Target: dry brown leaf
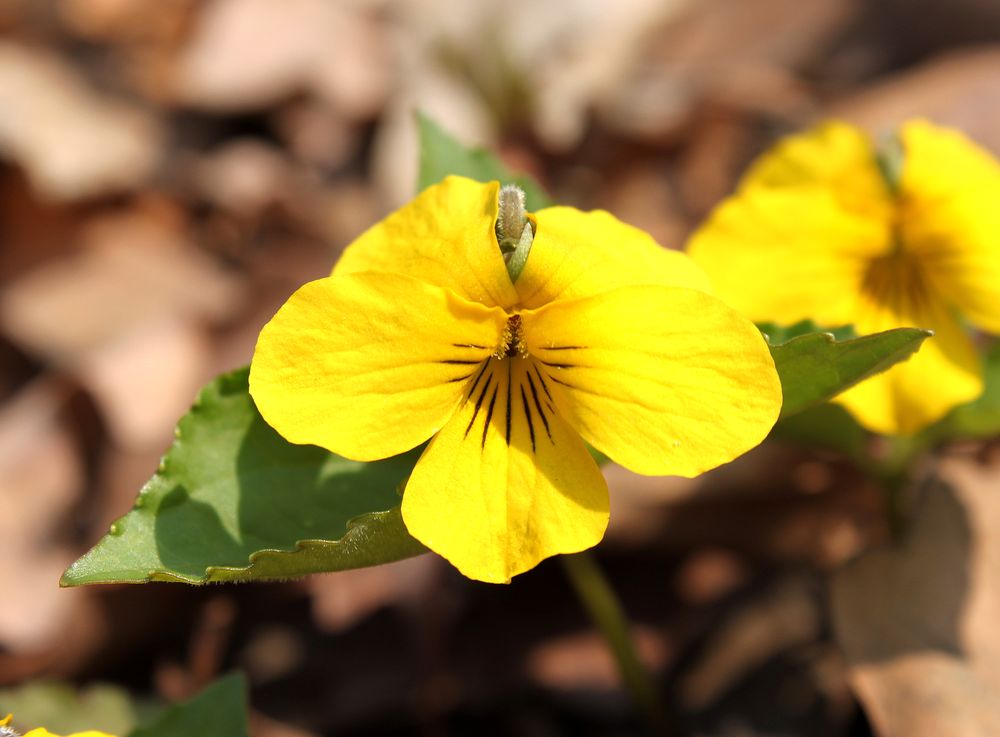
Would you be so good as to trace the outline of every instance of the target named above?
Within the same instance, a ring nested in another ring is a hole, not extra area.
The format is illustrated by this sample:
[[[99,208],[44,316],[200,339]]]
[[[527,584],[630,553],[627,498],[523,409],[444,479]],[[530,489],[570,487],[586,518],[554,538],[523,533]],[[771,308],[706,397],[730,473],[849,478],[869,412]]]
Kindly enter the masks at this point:
[[[842,99],[828,110],[828,116],[842,118],[866,127],[877,135],[891,131],[904,121],[914,117],[926,117],[938,123],[957,127],[996,153],[1000,153],[1000,86],[996,83],[1000,66],[1000,47],[995,46],[942,55],[915,68],[909,69]]]
[[[833,616],[837,636],[849,664],[852,683],[880,737],[996,737],[1000,732],[1000,550],[1000,466],[957,456],[941,461],[938,478],[930,480],[905,542],[890,549],[872,551],[846,567],[833,582]]]
[[[132,447],[162,443],[169,435],[177,418],[188,408],[199,386],[210,377],[210,351],[203,326],[229,318],[242,302],[242,285],[185,242],[169,228],[143,215],[127,215],[97,219],[85,228],[83,249],[66,258],[54,261],[18,279],[0,293],[0,328],[24,349],[74,373],[93,392],[117,442]]]
[[[218,0],[203,7],[195,33],[177,61],[175,93],[181,102],[205,109],[220,111],[257,110],[300,92],[313,92],[347,118],[363,118],[374,114],[382,104],[388,89],[388,68],[383,31],[364,2],[328,2],[324,0]]]
[[[16,652],[44,650],[61,641],[61,635],[73,621],[83,619],[86,614],[84,591],[61,591],[57,585],[61,573],[74,557],[73,552],[57,542],[61,522],[81,493],[84,481],[81,459],[73,437],[60,415],[74,389],[66,383],[53,377],[45,377],[34,381],[0,408],[0,538],[3,544],[0,559],[0,588],[3,604],[0,608],[0,647]]]
[[[155,119],[141,111],[94,91],[69,64],[51,53],[9,42],[1,42],[0,50],[0,152],[20,164],[27,172],[34,187],[45,197],[57,200],[71,200],[131,189],[148,180],[160,162],[162,133]]]

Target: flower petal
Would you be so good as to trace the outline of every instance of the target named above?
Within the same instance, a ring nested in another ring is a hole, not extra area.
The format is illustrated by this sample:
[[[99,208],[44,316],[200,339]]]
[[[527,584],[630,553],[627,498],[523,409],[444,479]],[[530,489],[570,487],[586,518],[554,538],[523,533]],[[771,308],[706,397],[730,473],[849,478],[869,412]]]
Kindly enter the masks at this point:
[[[522,316],[528,349],[544,370],[545,387],[552,390],[558,408],[587,441],[619,463],[638,473],[693,476],[726,462],[757,445],[773,426],[781,407],[780,383],[763,336],[749,321],[713,297],[694,290],[663,287],[625,287],[590,298],[556,303]]]
[[[927,279],[971,320],[990,332],[1000,333],[1000,173],[1000,166],[991,155],[957,132],[918,121],[906,124],[901,133],[906,154],[901,193],[902,212],[900,226],[904,245],[921,260]]]
[[[595,545],[603,537],[609,514],[607,487],[599,469],[575,431],[559,416],[533,376],[530,380],[531,360],[515,358],[490,361],[484,374],[471,388],[461,409],[428,446],[407,483],[402,504],[403,519],[412,535],[456,566],[466,577],[500,584],[555,554],[577,552]]]
[[[522,307],[533,310],[555,300],[585,297],[622,286],[643,284],[686,287],[710,292],[707,276],[684,254],[661,247],[647,233],[621,222],[605,211],[582,212],[571,207],[551,207],[535,213],[536,233],[527,262],[515,285]]]
[[[406,276],[370,273],[331,277],[308,283],[295,292],[261,332],[250,369],[250,391],[264,419],[290,442],[317,445],[354,460],[378,460],[407,450],[423,442],[447,422],[461,398],[464,384],[496,347],[507,319],[504,312],[462,299],[445,290]]]
[[[871,333],[903,326],[914,326],[935,330],[935,335],[924,343],[918,352],[907,361],[848,390],[833,400],[845,406],[867,429],[884,434],[913,434],[942,417],[954,407],[973,400],[983,392],[982,369],[979,356],[963,328],[943,302],[932,299],[934,295],[911,283],[882,296],[878,304],[862,305],[856,325],[860,333]]]
[[[840,205],[853,213],[884,219],[888,217],[892,207],[890,192],[876,161],[876,155],[868,134],[856,126],[838,121],[827,121],[803,133],[785,137],[756,160],[741,180],[740,189],[744,190],[761,186],[784,188],[818,187],[830,191]]]
[[[854,316],[851,311],[869,260],[889,250],[891,243],[889,222],[853,213],[841,206],[829,190],[820,188],[781,189],[762,186],[749,188],[723,202],[693,236],[687,247],[693,259],[709,274],[716,295],[756,322],[775,320],[785,325],[809,318],[828,326],[850,323]]]
[[[492,306],[510,307],[517,298],[496,240],[494,229],[497,217],[499,184],[495,182],[485,184],[461,177],[451,176],[425,190],[414,200],[372,227],[347,247],[334,269],[334,275],[371,271],[404,274],[452,291],[469,300]]]
[[[25,734],[24,737],[61,737],[52,733],[43,728],[36,728]],[[69,737],[113,737],[113,736],[103,732],[89,730],[84,732],[79,732],[66,736]]]

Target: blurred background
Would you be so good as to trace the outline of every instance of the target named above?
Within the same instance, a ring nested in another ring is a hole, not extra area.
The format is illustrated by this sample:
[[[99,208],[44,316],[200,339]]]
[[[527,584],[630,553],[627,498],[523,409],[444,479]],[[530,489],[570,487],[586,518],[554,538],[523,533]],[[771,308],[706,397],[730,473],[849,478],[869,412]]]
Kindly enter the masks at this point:
[[[152,474],[197,389],[217,372],[248,363],[259,328],[299,284],[326,274],[344,244],[415,193],[417,108],[465,142],[490,146],[511,166],[533,173],[562,204],[608,209],[674,248],[730,189],[746,164],[779,136],[831,115],[860,123],[878,135],[914,114],[961,128],[993,152],[1000,153],[1000,6],[992,0],[560,0],[203,0],[0,0],[0,708],[114,715],[126,724],[148,703],[185,697],[231,668],[249,675],[256,737],[347,735],[628,735],[639,729],[610,659],[552,561],[503,588],[469,582],[430,554],[390,566],[277,584],[195,589],[172,585],[58,590],[60,572],[101,536]],[[954,660],[955,687],[973,718],[1000,690],[1000,636],[981,625],[1000,617],[1000,551],[981,542],[1000,539],[995,442],[950,448],[939,461],[967,492],[927,517],[927,535],[951,546],[877,561],[889,580],[909,583],[890,592],[857,575],[832,595],[827,582],[844,563],[887,538],[880,491],[844,461],[771,442],[738,462],[698,480],[640,479],[612,467],[613,525],[598,554],[624,598],[644,659],[657,674],[681,734],[719,737],[872,735],[871,714],[895,708],[934,709],[935,705],[892,700],[901,662],[883,648],[885,631],[905,631],[906,654],[942,646]],[[977,608],[956,610],[954,570]],[[919,583],[943,559],[955,564],[930,585]],[[903,676],[924,673],[907,659]]]

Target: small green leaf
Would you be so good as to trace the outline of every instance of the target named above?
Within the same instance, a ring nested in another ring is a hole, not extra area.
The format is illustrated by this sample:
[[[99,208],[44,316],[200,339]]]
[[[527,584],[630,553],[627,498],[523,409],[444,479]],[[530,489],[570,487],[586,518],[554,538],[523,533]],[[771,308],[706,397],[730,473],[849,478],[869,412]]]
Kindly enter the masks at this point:
[[[832,332],[807,333],[778,344],[769,339],[772,354],[782,385],[783,397],[782,418],[792,415],[838,394],[861,381],[909,358],[933,332],[914,328],[898,328],[892,330],[847,340],[838,340]]]
[[[134,726],[149,709],[143,704],[134,703],[127,692],[120,687],[108,684],[96,684],[80,689],[64,683],[49,681],[35,681],[13,688],[0,690],[0,715],[15,714],[14,726],[21,731],[43,726],[54,734],[66,734],[94,730],[122,736]]]
[[[513,183],[519,185],[525,192],[528,210],[533,212],[552,204],[543,189],[529,176],[510,172],[492,153],[484,149],[468,147],[459,142],[424,114],[417,113],[420,144],[420,163],[418,189],[422,190],[450,175],[459,175],[483,182],[497,180],[503,183]]]
[[[858,337],[853,325],[845,325],[837,327],[821,327],[811,320],[807,319],[788,326],[781,326],[775,323],[762,323],[757,326],[765,336],[770,345],[780,345],[800,336],[816,333],[828,333],[834,336],[836,340],[841,341]]]
[[[313,446],[292,445],[279,436],[260,416],[248,392],[248,368],[220,376],[203,390],[191,411],[179,421],[175,440],[156,475],[142,489],[133,510],[114,523],[108,535],[66,571],[60,584],[67,586],[95,583],[140,583],[159,580],[192,583],[275,579],[382,564],[419,554],[427,550],[407,533],[400,515],[398,489],[413,469],[421,449],[376,463],[355,463]]]
[[[188,701],[168,708],[148,726],[137,728],[128,737],[248,737],[248,709],[245,678],[239,674],[233,674],[217,681]]]

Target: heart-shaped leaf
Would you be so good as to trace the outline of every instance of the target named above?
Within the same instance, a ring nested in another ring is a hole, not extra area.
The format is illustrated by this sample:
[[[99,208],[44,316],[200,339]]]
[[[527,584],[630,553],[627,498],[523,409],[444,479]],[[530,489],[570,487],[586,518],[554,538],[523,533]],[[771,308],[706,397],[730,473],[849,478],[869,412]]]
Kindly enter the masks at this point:
[[[204,388],[190,412],[180,420],[174,441],[155,476],[143,487],[132,511],[113,524],[108,535],[64,573],[61,583],[65,586],[93,583],[168,581],[195,583],[273,579],[376,565],[420,554],[426,549],[408,534],[401,520],[398,489],[412,469],[421,450],[373,463],[352,462],[316,447],[292,445],[270,428],[259,414],[248,392],[246,368],[221,376]]]

